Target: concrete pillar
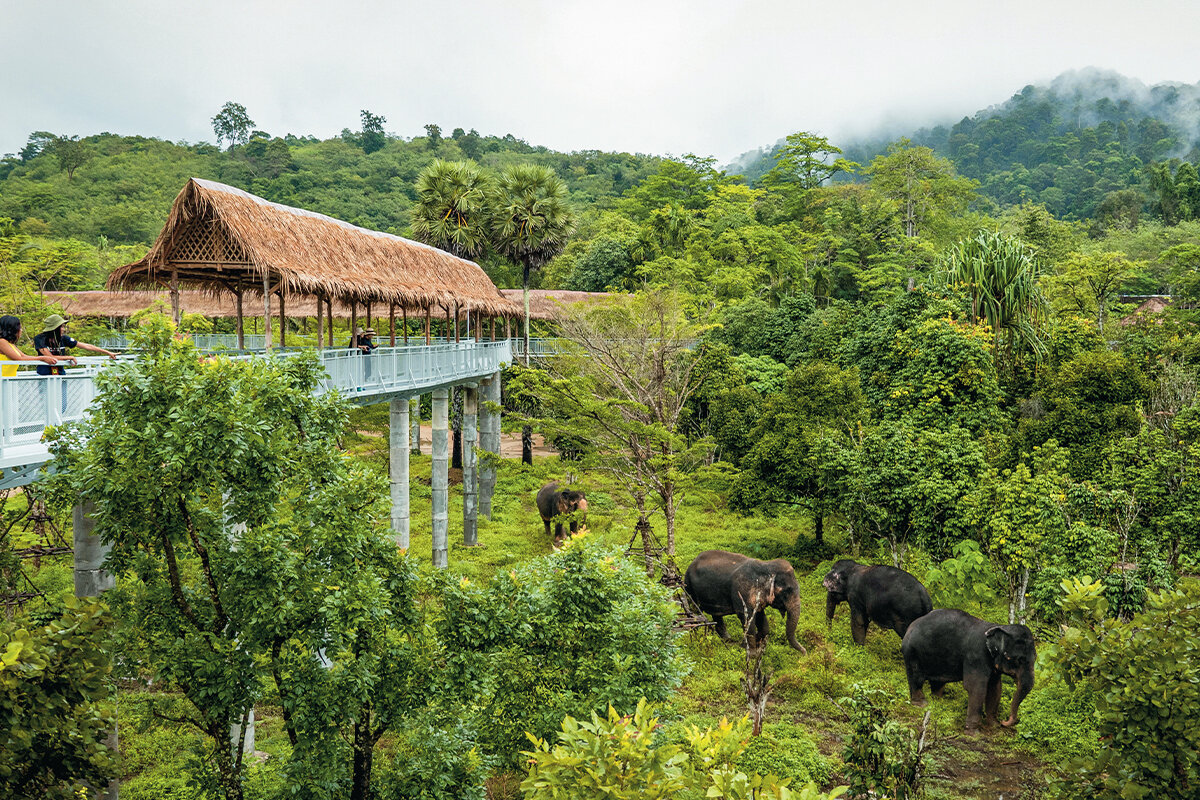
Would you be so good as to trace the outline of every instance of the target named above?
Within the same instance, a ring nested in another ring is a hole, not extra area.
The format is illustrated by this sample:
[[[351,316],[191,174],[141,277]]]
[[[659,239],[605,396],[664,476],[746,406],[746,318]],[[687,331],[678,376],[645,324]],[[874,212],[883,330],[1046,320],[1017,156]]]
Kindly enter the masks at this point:
[[[420,434],[421,420],[421,408],[420,395],[410,399],[411,443],[410,449],[412,453],[421,454]]]
[[[482,383],[479,414],[480,449],[498,456],[500,451],[500,414],[485,407],[485,403],[500,404],[500,372],[498,371]],[[479,467],[479,487],[480,491],[479,502],[480,513],[488,519],[492,519],[492,502],[496,481],[496,467],[493,461],[485,460]]]
[[[95,521],[91,515],[94,510],[94,504],[85,500],[75,506],[73,512],[74,575],[75,597],[94,597],[115,586],[115,579],[102,569],[102,564],[110,549],[108,545],[103,545],[99,537],[94,533]]]
[[[448,488],[449,442],[448,417],[449,405],[449,391],[443,388],[434,390],[432,396],[432,471],[431,478],[432,500],[432,563],[437,568],[448,568]]]
[[[393,538],[398,548],[405,549],[409,548],[410,530],[409,480],[409,420],[410,402],[407,397],[390,400],[389,407],[390,482],[391,504],[391,526]]]
[[[82,499],[73,509],[73,536],[75,596],[79,598],[99,596],[103,591],[114,588],[116,579],[103,569],[102,565],[111,547],[102,543],[99,536],[95,535],[94,503]],[[98,800],[119,800],[119,778],[110,781],[106,788],[97,793]],[[106,736],[105,745],[115,753],[119,750],[118,725],[114,718],[114,726]]]
[[[463,539],[465,546],[476,546],[478,542],[478,495],[476,446],[478,441],[477,430],[478,389],[469,385],[464,390],[462,454],[463,464],[462,470],[463,484],[463,516],[464,520]]]

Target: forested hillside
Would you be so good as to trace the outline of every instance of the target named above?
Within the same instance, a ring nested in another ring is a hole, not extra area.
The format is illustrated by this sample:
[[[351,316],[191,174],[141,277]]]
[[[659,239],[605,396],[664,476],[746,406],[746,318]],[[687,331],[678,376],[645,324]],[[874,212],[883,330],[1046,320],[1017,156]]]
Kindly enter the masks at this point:
[[[958,123],[928,127],[905,134],[915,144],[926,146],[953,161],[960,174],[980,182],[980,194],[999,207],[1030,201],[1044,204],[1054,215],[1077,220],[1098,219],[1107,224],[1135,218],[1141,213],[1176,215],[1169,189],[1164,204],[1162,175],[1153,170],[1168,164],[1172,177],[1180,161],[1194,165],[1200,155],[1196,113],[1200,84],[1164,84],[1150,87],[1112,72],[1087,70],[1061,75],[1048,85],[1028,85],[1006,101],[962,118]],[[892,138],[842,143],[848,158],[864,164],[886,150]],[[743,171],[754,180],[773,165],[772,148],[746,161]],[[1197,199],[1190,171],[1181,178],[1189,187],[1191,205],[1183,218],[1190,218]]]

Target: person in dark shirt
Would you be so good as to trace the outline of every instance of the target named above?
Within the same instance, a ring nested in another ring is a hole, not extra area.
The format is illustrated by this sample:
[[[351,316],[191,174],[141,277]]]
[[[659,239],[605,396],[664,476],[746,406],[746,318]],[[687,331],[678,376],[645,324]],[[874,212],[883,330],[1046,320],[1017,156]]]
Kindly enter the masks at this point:
[[[54,314],[44,320],[42,332],[34,337],[34,348],[40,355],[60,357],[75,365],[75,359],[67,354],[68,349],[77,347],[82,350],[93,352],[115,359],[117,355],[103,348],[76,340],[66,333],[68,320],[60,315]],[[38,374],[46,375],[55,374],[65,374],[65,369],[61,366],[39,365],[37,369]]]

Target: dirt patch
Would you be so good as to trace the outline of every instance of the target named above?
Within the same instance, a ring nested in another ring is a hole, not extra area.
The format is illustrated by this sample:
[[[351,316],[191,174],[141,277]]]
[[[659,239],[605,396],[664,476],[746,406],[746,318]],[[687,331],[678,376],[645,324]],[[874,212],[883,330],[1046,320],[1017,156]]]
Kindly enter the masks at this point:
[[[521,437],[520,432],[514,433],[501,433],[501,457],[509,459],[521,459]],[[533,438],[533,455],[538,457],[555,455],[556,451],[546,445],[543,438],[540,434],[534,433]],[[420,431],[420,450],[422,454],[430,454],[432,449],[432,429],[430,425],[422,424]]]

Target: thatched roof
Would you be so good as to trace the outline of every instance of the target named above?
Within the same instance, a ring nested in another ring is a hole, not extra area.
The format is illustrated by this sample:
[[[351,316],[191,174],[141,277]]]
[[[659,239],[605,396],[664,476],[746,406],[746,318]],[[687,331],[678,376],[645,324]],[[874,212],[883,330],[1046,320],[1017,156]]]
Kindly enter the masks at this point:
[[[554,320],[560,318],[564,307],[581,303],[593,302],[613,296],[609,293],[556,290],[530,290],[530,315],[531,319]],[[523,317],[522,289],[501,289],[503,296],[514,303],[520,308]]]
[[[1141,302],[1131,314],[1119,320],[1120,325],[1127,326],[1162,313],[1172,306],[1172,298],[1165,296],[1150,296]],[[1156,321],[1161,323],[1161,319]]]
[[[289,296],[289,311],[301,295],[321,296],[348,301],[394,303],[411,308],[454,306],[488,315],[508,316],[520,313],[519,308],[503,298],[485,272],[476,264],[427,245],[390,234],[369,230],[314,212],[273,203],[239,189],[194,177],[177,196],[162,232],[145,258],[114,270],[107,281],[109,289],[160,288],[168,285],[174,270],[181,284],[216,294],[239,291],[262,294],[264,275],[269,279],[271,292],[282,291]]]

